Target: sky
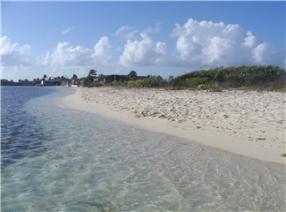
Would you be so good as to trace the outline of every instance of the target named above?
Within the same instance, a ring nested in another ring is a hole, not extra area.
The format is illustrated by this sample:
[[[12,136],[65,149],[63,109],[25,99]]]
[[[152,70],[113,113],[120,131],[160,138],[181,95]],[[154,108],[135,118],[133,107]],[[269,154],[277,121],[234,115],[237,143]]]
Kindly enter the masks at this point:
[[[96,69],[98,73],[108,74],[112,73],[121,74],[126,74],[134,69],[139,75],[161,75],[165,77],[182,74],[193,70],[221,66],[256,65],[274,65],[285,66],[286,59],[285,54],[285,2],[12,2],[2,1],[1,8],[1,16],[2,22],[0,42],[1,70],[1,78],[17,80],[41,77],[45,74],[49,76],[70,76],[74,73],[80,76],[85,76],[90,69]]]

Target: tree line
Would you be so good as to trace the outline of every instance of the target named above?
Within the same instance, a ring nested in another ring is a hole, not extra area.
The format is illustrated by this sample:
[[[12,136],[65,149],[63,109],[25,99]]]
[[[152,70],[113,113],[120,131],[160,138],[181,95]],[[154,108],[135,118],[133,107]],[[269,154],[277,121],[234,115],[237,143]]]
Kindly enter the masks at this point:
[[[233,89],[266,90],[286,90],[286,74],[285,69],[277,66],[268,66],[248,66],[226,67],[219,67],[211,69],[205,69],[194,71],[175,77],[169,77],[169,79],[164,79],[159,76],[149,76],[138,78],[137,73],[133,70],[127,75],[108,75],[111,76],[118,76],[120,80],[114,80],[107,83],[100,83],[94,80],[97,76],[100,80],[100,74],[98,77],[95,70],[91,70],[88,75],[84,80],[83,86],[87,87],[108,85],[111,86],[117,86],[141,88],[156,87],[170,89],[194,89],[214,91],[220,91],[224,89]]]

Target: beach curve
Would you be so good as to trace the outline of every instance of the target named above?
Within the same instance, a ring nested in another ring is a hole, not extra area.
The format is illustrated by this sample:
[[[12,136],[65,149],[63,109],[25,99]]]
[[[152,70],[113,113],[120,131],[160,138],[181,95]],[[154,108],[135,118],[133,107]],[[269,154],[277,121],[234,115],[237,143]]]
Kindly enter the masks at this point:
[[[161,89],[129,89],[105,87],[103,88],[76,88],[74,93],[61,99],[59,103],[64,107],[77,110],[94,113],[107,118],[118,120],[130,125],[145,129],[150,131],[164,133],[197,142],[204,145],[213,147],[244,156],[261,160],[283,164],[285,165],[286,159],[282,156],[285,152],[285,112],[282,105],[285,104],[285,94],[270,92],[259,92],[227,91],[219,93],[214,93],[198,91],[169,91]],[[270,113],[263,111],[265,104],[269,109]],[[235,104],[239,107],[233,108],[232,101],[236,100]],[[188,102],[181,100],[187,96]],[[224,105],[217,105],[219,101]],[[233,123],[240,123],[234,127]],[[240,100],[247,98],[247,101]],[[238,110],[239,114],[234,113]],[[243,110],[239,108],[243,106]],[[183,111],[187,108],[191,109]],[[278,120],[279,114],[281,118]]]

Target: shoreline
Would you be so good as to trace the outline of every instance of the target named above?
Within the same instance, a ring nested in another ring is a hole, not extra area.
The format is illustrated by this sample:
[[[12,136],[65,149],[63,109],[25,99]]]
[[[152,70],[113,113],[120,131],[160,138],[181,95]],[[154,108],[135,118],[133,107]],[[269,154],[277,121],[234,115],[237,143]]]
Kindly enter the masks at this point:
[[[205,126],[200,127],[194,124],[188,125],[178,120],[171,120],[146,115],[146,117],[142,111],[143,116],[138,117],[138,114],[134,114],[134,111],[130,111],[130,109],[119,108],[112,104],[105,104],[99,101],[99,96],[96,100],[91,98],[96,91],[96,95],[101,95],[101,98],[120,98],[115,96],[114,93],[104,95],[110,91],[111,92],[117,89],[111,88],[76,88],[74,93],[68,96],[63,97],[60,101],[60,104],[64,107],[77,110],[94,113],[103,117],[120,121],[130,125],[154,132],[164,133],[170,135],[176,136],[194,142],[220,149],[237,154],[248,157],[265,161],[273,162],[285,165],[286,158],[281,156],[281,154],[285,153],[285,148],[284,141],[280,141],[279,145],[274,145],[268,141],[267,145],[262,145],[265,141],[264,137],[258,138],[257,141],[252,141],[245,139],[245,136],[242,136],[236,133],[233,135],[209,126],[207,122]],[[125,93],[124,89],[119,92]],[[154,96],[150,96],[150,98],[154,98]],[[113,103],[111,99],[109,103]]]

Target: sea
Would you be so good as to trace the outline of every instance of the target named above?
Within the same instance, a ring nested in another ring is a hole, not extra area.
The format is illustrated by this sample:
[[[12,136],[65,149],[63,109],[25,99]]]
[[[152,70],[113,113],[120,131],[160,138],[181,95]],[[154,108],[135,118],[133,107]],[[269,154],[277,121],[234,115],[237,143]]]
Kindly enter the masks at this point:
[[[185,212],[190,211],[285,211],[286,198],[286,191],[285,166],[244,157],[173,136],[159,133],[151,132],[94,114],[65,108],[61,103],[61,98],[74,92],[72,88],[58,87],[25,87],[1,86],[1,208],[3,212],[40,211],[134,211],[145,212],[160,211],[164,212],[169,211]]]

